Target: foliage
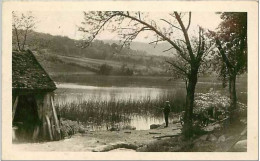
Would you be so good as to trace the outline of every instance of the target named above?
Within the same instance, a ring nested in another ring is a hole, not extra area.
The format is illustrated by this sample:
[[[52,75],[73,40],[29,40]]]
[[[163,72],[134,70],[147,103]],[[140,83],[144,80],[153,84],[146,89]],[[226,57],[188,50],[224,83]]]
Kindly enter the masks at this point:
[[[247,13],[243,12],[229,13],[225,13],[225,12],[221,14],[221,19],[223,20],[219,26],[219,30],[218,32],[220,40],[221,41],[223,50],[225,51],[228,59],[230,63],[234,65],[236,69],[235,69],[238,74],[240,74],[246,71],[247,67]]]
[[[196,93],[195,98],[195,104],[194,113],[202,113],[200,112],[205,111],[211,108],[215,108],[219,111],[225,111],[230,105],[230,101],[228,97],[220,94],[219,92],[215,92],[211,91],[208,93]]]
[[[223,85],[225,86],[226,82],[231,75],[238,75],[243,73],[247,71],[247,13],[243,12],[224,12],[219,14],[222,20],[218,28],[218,30],[215,34],[212,30],[210,35],[215,38],[216,42],[216,46],[219,50],[219,54],[215,54],[215,61],[214,66],[217,72],[219,73],[220,77],[223,81]]]
[[[134,70],[127,66],[127,64],[122,64],[122,66],[120,68],[114,69],[113,66],[107,64],[103,64],[99,66],[99,71],[97,72],[101,75],[114,75],[129,76],[133,76],[134,74]]]
[[[219,91],[215,92],[212,90],[211,89],[209,93],[196,93],[195,100],[194,115],[206,114],[202,117],[206,117],[206,119],[212,119],[216,120],[223,119],[228,116],[229,112],[228,110],[231,104],[230,103],[230,98],[224,95],[222,95]],[[245,104],[238,102],[238,106],[237,111],[239,115],[238,116],[246,117],[247,111],[247,107]],[[215,114],[211,113],[213,111],[213,109]]]
[[[60,123],[61,137],[63,138],[67,137],[71,137],[74,134],[79,132],[84,129],[85,129],[81,123],[77,121],[67,120],[63,118],[60,118]]]
[[[219,30],[217,33],[211,32],[215,40],[217,47],[219,51],[219,56],[223,62],[220,72],[220,76],[222,76],[224,83],[227,79],[229,82],[229,91],[231,103],[229,110],[230,114],[230,124],[234,123],[238,120],[236,114],[237,104],[236,81],[237,75],[244,73],[247,69],[247,13],[243,12],[239,12],[233,13],[225,12],[221,14],[221,19],[223,20],[219,26]]]
[[[113,67],[109,65],[105,64],[102,64],[99,68],[99,74],[104,75],[109,75],[113,69]]]
[[[119,74],[122,75],[132,76],[134,73],[133,69],[131,69],[126,65],[128,64],[122,64],[121,68],[120,69]]]
[[[61,132],[61,137],[63,138],[68,137],[76,133],[77,131],[77,123],[76,121],[66,120],[61,120],[61,130],[60,128]]]

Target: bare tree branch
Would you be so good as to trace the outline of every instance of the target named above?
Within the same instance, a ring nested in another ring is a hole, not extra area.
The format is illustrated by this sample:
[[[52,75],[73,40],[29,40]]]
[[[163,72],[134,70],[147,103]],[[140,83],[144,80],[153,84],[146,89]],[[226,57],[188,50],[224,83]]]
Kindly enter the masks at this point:
[[[145,26],[143,27],[139,30],[132,33],[131,33],[124,35],[128,37],[124,40],[123,45],[122,44],[120,51],[123,47],[124,46],[125,46],[127,42],[131,41],[137,37],[139,33],[145,30],[151,30]]]
[[[174,46],[175,49],[181,52],[183,51],[171,40],[156,29],[156,28],[149,24],[136,18],[125,14],[121,12],[120,12],[117,14],[134,20],[148,27],[158,35],[164,39],[168,42],[173,46]]]
[[[190,61],[184,53],[179,53],[180,56],[189,63],[191,63],[191,59]]]
[[[96,32],[93,36],[91,40],[89,41],[92,42],[100,31],[110,19],[111,19],[115,16],[117,15],[113,15],[105,21]]]
[[[187,25],[186,30],[188,30],[190,26],[191,22],[191,12],[189,12],[189,18],[188,27]]]
[[[19,14],[13,11],[12,14],[12,20],[13,18],[12,25],[12,29],[16,38],[17,47],[19,51],[20,51],[24,50],[27,39],[27,37],[29,33],[34,27],[36,23],[34,18],[31,14],[31,12],[26,12],[26,14],[23,13]]]
[[[159,19],[167,23],[173,27],[182,31],[182,29],[174,25],[168,21],[164,19]]]
[[[14,24],[14,29],[16,37],[17,42],[18,50],[21,51],[20,42],[18,32],[18,30]]]
[[[180,25],[183,32],[186,43],[190,58],[191,58],[191,61],[194,61],[195,59],[195,57],[193,53],[189,38],[187,31],[184,26],[179,14],[176,12],[174,12],[175,16],[177,20]]]
[[[167,63],[171,65],[175,68],[176,68],[180,71],[185,75],[188,75],[187,71],[179,66],[180,65],[177,65],[173,62],[168,61],[166,60]]]
[[[216,35],[216,33],[212,31],[208,30],[212,35],[214,38],[216,42],[217,48],[218,48],[221,55],[224,61],[229,69],[233,69],[234,68],[232,64],[230,62],[228,58],[225,53],[224,49],[223,49],[220,41]]]
[[[174,48],[175,47],[171,47],[171,48],[165,50],[162,52],[166,52]]]
[[[162,39],[157,39],[159,40],[156,40],[148,43],[150,44],[157,43],[161,41],[166,41]]]
[[[22,50],[24,50],[25,43],[27,38],[27,35],[29,28],[26,28],[24,36],[24,40],[22,44]]]
[[[205,48],[205,38],[203,36],[203,30],[200,26],[199,31],[199,47],[197,55],[197,57],[196,57],[198,61],[200,61],[203,54],[204,54]]]

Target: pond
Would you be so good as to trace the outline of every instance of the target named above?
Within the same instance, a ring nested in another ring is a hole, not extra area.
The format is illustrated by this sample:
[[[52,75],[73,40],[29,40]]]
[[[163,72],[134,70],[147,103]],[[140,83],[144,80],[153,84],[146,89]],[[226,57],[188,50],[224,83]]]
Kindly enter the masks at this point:
[[[145,98],[149,98],[152,100],[156,99],[158,96],[164,93],[173,91],[173,89],[154,88],[142,87],[105,87],[87,86],[75,84],[66,84],[62,83],[64,84],[57,84],[57,88],[58,88],[55,92],[57,95],[56,100],[59,102],[67,102],[65,103],[76,101],[81,101],[94,99],[98,98],[100,101],[119,100],[126,101],[130,99],[139,100],[141,100]]]
[[[62,107],[67,106],[71,104],[78,106],[85,102],[92,102],[91,107],[98,102],[113,102],[122,103],[122,105],[137,103],[139,101],[139,103],[146,103],[150,102],[157,101],[160,96],[170,93],[174,94],[178,89],[153,88],[143,87],[103,87],[87,86],[75,84],[67,83],[68,84],[62,83],[57,85],[58,89],[55,92],[55,103],[58,107]],[[163,115],[162,111],[159,112],[156,117],[149,116],[147,113],[138,113],[134,110],[131,112],[127,112],[128,116],[129,114],[128,119],[123,119],[123,121],[115,121],[117,125],[126,126],[124,125],[129,125],[134,127],[138,130],[144,130],[149,129],[151,124],[161,124],[164,122]],[[105,129],[107,128],[103,123],[101,129]],[[98,129],[95,126],[91,128]],[[92,108],[87,106],[84,108]],[[90,117],[95,117],[94,115]],[[152,111],[146,111],[151,112]]]
[[[151,124],[162,124],[164,121],[162,109],[166,100],[169,100],[172,106],[172,112],[170,116],[170,121],[178,119],[176,113],[182,111],[185,104],[185,86],[183,82],[175,82],[166,86],[160,84],[160,78],[158,78],[158,84],[154,83],[151,87],[146,85],[150,83],[145,83],[141,86],[137,84],[139,86],[132,85],[122,86],[122,81],[118,87],[116,81],[110,86],[99,86],[70,83],[56,83],[58,88],[55,92],[55,104],[60,112],[62,117],[73,120],[78,120],[85,123],[95,130],[99,129],[104,130],[116,126],[124,127],[128,125],[135,127],[138,130],[144,130],[149,129]],[[227,89],[223,89],[220,82],[204,81],[199,81],[197,87],[196,92],[207,93],[211,87],[212,89],[220,91],[224,94],[227,94]],[[247,100],[247,88],[242,84],[238,83],[238,96],[239,100]],[[154,80],[156,82],[155,77]]]

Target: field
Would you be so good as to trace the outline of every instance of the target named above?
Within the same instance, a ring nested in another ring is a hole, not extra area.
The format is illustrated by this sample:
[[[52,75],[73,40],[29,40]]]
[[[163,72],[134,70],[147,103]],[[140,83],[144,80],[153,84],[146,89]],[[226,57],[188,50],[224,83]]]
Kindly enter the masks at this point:
[[[117,58],[117,55],[113,56],[115,60],[103,59],[96,59],[84,57],[70,56],[54,53],[50,51],[46,50],[42,50],[34,53],[34,54],[41,64],[46,70],[50,75],[63,74],[61,73],[68,74],[82,73],[87,74],[96,74],[100,72],[100,67],[105,64],[110,66],[112,68],[111,75],[120,75],[121,70],[124,66],[128,68],[134,72],[134,75],[165,75],[165,68],[162,62],[164,61],[161,57],[149,59],[152,57],[134,55],[130,58],[135,59],[130,62],[127,61],[127,57],[123,55]]]

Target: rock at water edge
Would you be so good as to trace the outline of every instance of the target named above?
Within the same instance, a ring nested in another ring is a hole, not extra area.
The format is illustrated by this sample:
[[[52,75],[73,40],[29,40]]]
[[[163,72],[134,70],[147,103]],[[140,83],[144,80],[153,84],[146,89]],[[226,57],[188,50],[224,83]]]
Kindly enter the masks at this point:
[[[155,129],[161,126],[160,124],[152,124],[151,126],[150,124],[150,129]]]
[[[247,140],[240,140],[242,141],[238,141],[234,146],[233,149],[234,151],[245,152],[247,151]]]

